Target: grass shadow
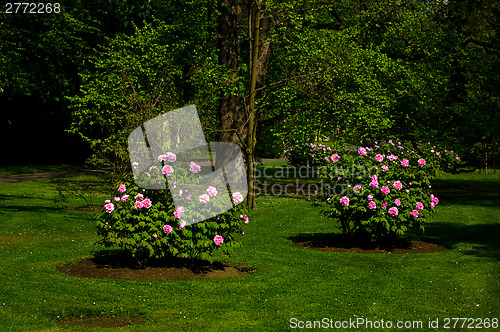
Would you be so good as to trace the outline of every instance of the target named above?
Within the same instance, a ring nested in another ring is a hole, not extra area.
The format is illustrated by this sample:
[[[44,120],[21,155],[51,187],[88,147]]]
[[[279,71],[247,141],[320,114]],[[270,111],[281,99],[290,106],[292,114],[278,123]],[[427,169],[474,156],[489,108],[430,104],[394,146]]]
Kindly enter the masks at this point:
[[[432,222],[426,227],[425,236],[436,241],[452,248],[456,248],[462,243],[468,244],[466,249],[462,246],[460,246],[460,251],[468,255],[492,258],[500,260],[500,224],[479,224],[469,225],[458,223]]]

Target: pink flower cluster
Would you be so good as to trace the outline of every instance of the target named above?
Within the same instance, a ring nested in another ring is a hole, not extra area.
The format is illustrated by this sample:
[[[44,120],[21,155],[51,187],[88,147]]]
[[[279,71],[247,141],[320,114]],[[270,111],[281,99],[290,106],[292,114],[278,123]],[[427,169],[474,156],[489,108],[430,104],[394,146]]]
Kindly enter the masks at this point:
[[[180,207],[177,207],[175,211],[173,213],[175,218],[180,219],[178,218],[182,218],[181,217],[184,212],[185,211],[183,207],[179,206]]]
[[[173,167],[169,165],[165,165],[162,169],[162,173],[167,176],[171,176],[172,175],[174,170],[173,171]]]
[[[340,198],[340,203],[344,206],[349,206],[350,202],[349,198],[346,196],[342,196],[344,197]]]
[[[204,194],[200,196],[199,195],[199,200],[201,203],[205,203],[205,204],[209,202],[210,198],[209,195],[205,194]]]
[[[147,198],[145,199],[143,195],[139,193],[135,197],[136,200],[134,204],[135,209],[148,208],[149,208],[153,205],[152,204],[151,200]],[[113,212],[115,208],[115,206],[110,200],[106,200],[105,203],[104,207],[106,212],[109,213]],[[126,194],[121,197],[114,197],[114,201],[118,203],[119,202],[126,202],[130,195]],[[118,187],[117,191],[121,193],[123,193],[127,190],[126,186],[123,184]]]
[[[244,223],[247,224],[249,223],[249,219],[247,215],[240,215],[240,219],[241,218],[245,220]]]
[[[224,242],[224,238],[222,236],[218,235],[216,235],[213,240],[213,241],[215,244],[215,245],[219,246]]]
[[[195,174],[201,171],[201,166],[192,161],[190,164],[190,171],[194,174]]]
[[[240,192],[236,192],[232,194],[232,200],[235,205],[236,205],[242,202],[244,199],[241,193]]]

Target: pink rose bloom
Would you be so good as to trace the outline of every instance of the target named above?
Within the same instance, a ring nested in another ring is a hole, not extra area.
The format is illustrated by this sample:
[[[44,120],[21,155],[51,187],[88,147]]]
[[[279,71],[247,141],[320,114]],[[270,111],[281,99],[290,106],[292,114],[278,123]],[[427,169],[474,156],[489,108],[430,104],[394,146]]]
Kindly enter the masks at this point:
[[[391,207],[388,212],[391,216],[397,216],[399,213],[398,209],[395,207]]]
[[[361,147],[358,149],[358,153],[361,155],[365,156],[367,154],[367,150],[365,148]]]
[[[331,157],[331,161],[333,162],[337,162],[339,160],[339,156],[337,154],[333,154]]]
[[[171,162],[175,162],[176,160],[176,156],[175,154],[171,152],[167,152],[167,154],[165,156],[167,161]]]
[[[369,195],[368,194],[367,199],[371,201],[372,199],[373,201],[373,195]]]
[[[314,154],[311,154],[311,157],[314,158]]]
[[[439,156],[440,156],[440,152],[436,152],[436,155]]]
[[[168,234],[172,232],[172,227],[169,225],[164,225],[163,228],[164,233]]]
[[[390,190],[388,186],[384,186],[383,188],[382,186],[381,192],[386,195],[390,193]]]
[[[143,207],[148,208],[150,208],[152,204],[150,199],[147,198],[142,201]]]
[[[126,186],[123,184],[119,186],[118,191],[118,192],[122,193],[126,191]]]
[[[390,155],[386,158],[391,161],[394,161],[398,159],[398,156],[397,156],[393,154]]]
[[[105,200],[105,203],[110,203],[112,201],[108,200]]]
[[[137,200],[143,200],[144,198],[143,194],[137,194],[134,198]]]
[[[179,219],[182,215],[183,211],[181,211],[178,209],[174,211],[173,214],[175,218]]]
[[[167,157],[166,154],[161,154],[163,155],[159,155],[157,159],[159,160],[157,161],[165,161]]]
[[[121,197],[121,201],[124,202],[128,199],[129,195],[125,195]]]
[[[356,185],[356,187],[355,185],[353,189],[356,191],[363,189],[362,188],[362,186],[360,185]]]
[[[396,181],[393,183],[393,187],[398,190],[401,190],[402,189],[402,185],[401,181]]]
[[[388,143],[394,146],[394,142],[393,144],[392,140],[388,140]]]
[[[457,155],[456,160],[460,160],[460,157],[458,156]]]
[[[431,209],[434,209],[435,207],[435,203],[430,202],[432,203],[430,205]]]
[[[209,187],[208,187],[207,191],[210,197],[213,197],[217,195],[217,191],[215,187],[211,186]]]
[[[210,199],[208,195],[206,194],[202,194],[204,195],[199,196],[199,201],[203,203],[208,203]]]
[[[190,171],[194,174],[195,174],[201,171],[201,169],[200,165],[197,164],[193,162],[191,162],[190,165]]]
[[[350,201],[348,197],[344,196],[345,197],[340,198],[340,203],[344,206],[349,206],[349,203]]]
[[[330,159],[329,158],[325,156],[325,158],[324,156],[325,161],[330,161]]]
[[[400,206],[401,205],[401,201],[398,199],[397,198],[394,202],[394,203],[396,206]]]
[[[373,210],[374,209],[376,208],[376,203],[372,201],[370,201],[368,205],[369,208]]]
[[[423,203],[419,202],[416,203],[416,207],[418,210],[422,210],[424,207]]]
[[[436,206],[439,202],[439,199],[432,194],[430,195],[431,201],[431,202],[435,204]]]
[[[240,219],[241,218],[245,220],[244,223],[247,224],[249,223],[249,217],[248,219],[247,215],[240,215]]]
[[[232,194],[232,200],[235,205],[236,205],[242,202],[244,198],[243,197],[241,193],[240,192],[236,192]]]
[[[424,166],[426,163],[425,159],[421,158],[418,160],[419,167],[420,166]]]
[[[369,186],[371,186],[373,188],[377,188],[379,187],[379,183],[377,181],[373,181],[371,182],[370,182]]]
[[[178,230],[183,230],[185,228],[186,224],[186,222],[185,221],[181,221],[181,222],[178,228],[180,229]]]
[[[114,200],[115,202],[119,202],[121,198],[119,197],[115,197]]]
[[[384,201],[382,205],[382,209],[386,209],[388,205],[388,202],[386,201]]]
[[[114,209],[114,207],[115,209],[114,204],[109,202],[110,203],[108,203],[103,207],[105,207],[105,211],[108,213],[111,213]]]
[[[383,171],[388,171],[388,169],[389,169],[387,165],[384,165],[381,167]]]
[[[216,235],[213,240],[215,244],[215,245],[220,246],[223,242],[224,240],[222,236],[218,235]]]
[[[408,167],[409,165],[409,161],[406,159],[404,159],[400,161],[401,165],[404,167]]]
[[[378,162],[382,162],[384,158],[384,156],[380,154],[378,154],[375,156],[375,160]]]
[[[408,189],[405,190],[407,194],[408,193],[411,191]]]
[[[412,210],[410,214],[411,214],[412,217],[417,218],[419,214],[420,213],[416,210]]]
[[[137,210],[142,208],[143,206],[143,205],[142,201],[136,201],[134,205],[135,209],[137,209]]]
[[[173,173],[173,167],[169,165],[165,165],[162,169],[162,173],[167,176],[171,176]]]
[[[153,238],[155,238],[156,240],[157,236],[156,233],[155,235],[154,233]]]

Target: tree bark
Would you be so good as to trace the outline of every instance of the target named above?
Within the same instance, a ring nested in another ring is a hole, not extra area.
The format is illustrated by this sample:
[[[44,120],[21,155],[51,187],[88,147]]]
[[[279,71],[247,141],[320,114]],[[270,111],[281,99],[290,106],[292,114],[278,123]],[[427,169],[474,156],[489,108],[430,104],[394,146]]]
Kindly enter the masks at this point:
[[[240,98],[237,92],[238,84],[238,12],[236,0],[218,0],[218,7],[219,13],[218,22],[218,37],[220,54],[219,55],[219,64],[226,67],[229,74],[228,78],[223,82],[224,88],[219,101],[219,119],[221,128],[224,129],[219,136],[220,141],[235,143],[242,146],[235,131],[238,131],[243,140],[246,136],[246,132],[244,126],[244,115],[241,111],[241,107]]]

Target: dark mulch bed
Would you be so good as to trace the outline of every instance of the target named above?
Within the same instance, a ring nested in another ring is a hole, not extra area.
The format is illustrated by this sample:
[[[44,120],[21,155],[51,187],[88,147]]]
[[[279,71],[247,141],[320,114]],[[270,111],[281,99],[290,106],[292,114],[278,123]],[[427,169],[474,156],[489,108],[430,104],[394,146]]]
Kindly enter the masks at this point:
[[[252,268],[243,265],[218,262],[209,263],[208,261],[193,259],[171,258],[159,260],[151,261],[141,264],[134,260],[122,255],[109,255],[96,257],[80,261],[70,266],[62,265],[57,266],[58,270],[68,275],[85,278],[102,279],[145,280],[180,280],[195,279],[224,278],[244,276],[253,272]]]
[[[329,252],[375,254],[407,254],[430,253],[444,251],[448,249],[444,246],[424,240],[408,239],[397,239],[387,243],[371,243],[350,238],[345,238],[340,234],[303,234],[290,238],[295,242],[294,246],[298,247],[325,251]]]

